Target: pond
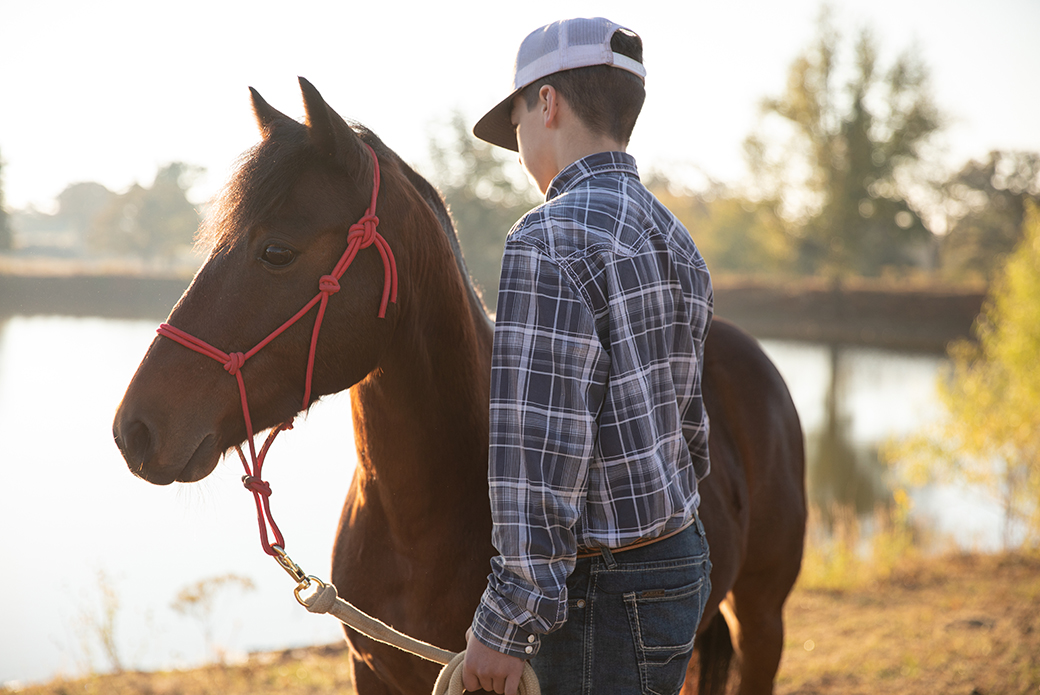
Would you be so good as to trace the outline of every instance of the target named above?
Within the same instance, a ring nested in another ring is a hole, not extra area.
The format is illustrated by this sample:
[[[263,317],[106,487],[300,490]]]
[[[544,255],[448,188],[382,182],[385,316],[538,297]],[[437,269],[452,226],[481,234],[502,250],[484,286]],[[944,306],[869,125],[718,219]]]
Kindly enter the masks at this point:
[[[214,474],[199,484],[156,487],[132,477],[111,438],[111,419],[123,392],[155,332],[155,321],[37,316],[0,318],[0,528],[4,529],[4,571],[0,575],[0,682],[25,682],[110,668],[114,656],[126,667],[149,669],[192,665],[221,654],[230,660],[249,651],[334,642],[342,637],[337,621],[309,614],[293,598],[294,583],[260,548],[252,496],[240,486],[241,466],[236,457],[223,461]],[[811,463],[825,450],[842,450],[837,467],[810,466],[809,485],[816,503],[851,502],[866,511],[889,494],[876,464],[876,448],[885,438],[907,433],[940,413],[934,384],[942,357],[766,340],[763,344],[789,384],[805,428]],[[324,399],[275,445],[264,471],[274,490],[271,505],[287,542],[288,553],[309,573],[327,578],[334,534],[354,464],[349,398],[346,394]],[[965,490],[935,488],[918,494],[916,511],[940,529],[958,529],[973,546],[993,546],[999,537],[1000,514]],[[224,575],[235,578],[212,593],[213,604],[189,615],[172,608],[180,590]],[[109,655],[101,647],[103,633],[113,637]]]

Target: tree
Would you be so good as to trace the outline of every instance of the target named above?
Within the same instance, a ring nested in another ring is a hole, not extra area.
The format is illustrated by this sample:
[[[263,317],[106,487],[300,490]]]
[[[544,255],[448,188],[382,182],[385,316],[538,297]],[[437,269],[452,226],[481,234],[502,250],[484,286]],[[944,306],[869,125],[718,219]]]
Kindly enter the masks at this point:
[[[501,262],[507,232],[518,219],[540,200],[540,196],[518,167],[511,164],[495,151],[494,147],[472,136],[462,114],[456,112],[451,118],[447,144],[432,138],[430,142],[430,155],[435,173],[431,178],[443,195],[451,213],[470,273],[482,293],[485,305],[493,311],[496,305]]]
[[[886,72],[880,68],[876,41],[863,29],[853,48],[852,66],[845,66],[840,59],[842,39],[823,14],[816,42],[790,66],[786,90],[780,98],[768,99],[762,104],[763,122],[758,131],[745,141],[745,154],[755,179],[756,195],[782,202],[781,212],[802,226],[796,263],[801,271],[838,277],[849,274],[878,275],[885,269],[927,264],[932,234],[908,199],[930,138],[942,123],[928,89],[928,71],[912,50],[902,54]],[[784,142],[764,129],[779,124],[788,135]],[[850,74],[846,82],[840,83],[842,74]]]
[[[198,212],[185,196],[193,180],[203,170],[175,161],[159,169],[152,186],[148,189],[136,184],[125,193],[114,198],[93,220],[87,241],[95,248],[105,251],[135,255],[145,258],[169,258],[179,250],[191,245],[200,220]]]
[[[751,201],[714,182],[704,193],[679,189],[660,173],[654,173],[647,179],[647,186],[654,194],[687,228],[712,272],[781,274],[790,271],[794,250],[788,224],[776,214],[776,206],[766,201]]]
[[[1040,350],[1040,208],[1028,202],[1024,236],[1009,258],[994,286],[977,326],[977,344],[959,343],[952,349],[953,377],[942,397],[953,418],[955,432],[963,457],[986,472],[996,463],[1009,520],[1020,517],[1027,521],[1035,542],[1040,538],[1040,377],[1035,366]]]
[[[1027,201],[1024,235],[993,283],[983,311],[975,327],[977,342],[960,341],[950,347],[951,369],[948,380],[940,384],[940,393],[949,417],[930,431],[893,450],[887,458],[900,461],[921,479],[950,471],[993,492],[1002,501],[1005,511],[1005,545],[1009,545],[1015,522],[1021,522],[1028,532],[1027,543],[1040,546],[1040,374],[1035,367],[1040,350],[1040,207]]]
[[[0,251],[13,248],[13,232],[10,222],[10,217],[6,209],[3,192],[3,175],[2,177],[3,163],[2,158],[0,158]]]
[[[57,197],[58,210],[55,216],[62,224],[74,230],[80,235],[86,235],[92,226],[96,217],[105,209],[112,204],[117,195],[100,183],[92,182],[81,182],[68,185]]]
[[[947,206],[957,219],[941,241],[940,250],[943,272],[954,276],[972,275],[987,278],[1002,266],[1007,257],[1022,239],[1026,205],[1029,201],[1040,205],[1040,153],[993,151],[985,161],[970,161],[943,186]]]

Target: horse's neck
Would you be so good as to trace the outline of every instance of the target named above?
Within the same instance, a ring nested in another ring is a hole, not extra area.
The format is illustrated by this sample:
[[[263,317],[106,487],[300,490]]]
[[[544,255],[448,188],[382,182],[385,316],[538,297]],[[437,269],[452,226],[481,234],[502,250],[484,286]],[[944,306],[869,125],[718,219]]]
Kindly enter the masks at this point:
[[[351,390],[360,480],[368,489],[368,494],[376,494],[401,535],[420,534],[437,508],[462,506],[478,510],[487,506],[488,407],[492,329],[483,308],[450,271],[442,275],[443,286],[425,286],[408,301],[407,314],[395,330],[393,344],[376,370]]]

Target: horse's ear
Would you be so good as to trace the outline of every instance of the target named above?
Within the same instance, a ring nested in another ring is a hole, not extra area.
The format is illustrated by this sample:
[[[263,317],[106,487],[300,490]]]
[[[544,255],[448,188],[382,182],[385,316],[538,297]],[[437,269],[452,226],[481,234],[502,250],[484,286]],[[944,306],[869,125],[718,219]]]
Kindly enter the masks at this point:
[[[257,123],[263,138],[267,139],[271,134],[274,122],[289,118],[272,107],[264,99],[253,87],[249,87],[251,95],[253,108]]]
[[[361,158],[363,151],[361,140],[340,116],[328,105],[315,87],[303,77],[298,77],[305,105],[306,121],[312,142],[320,152],[332,159],[338,160],[352,171],[366,160]]]

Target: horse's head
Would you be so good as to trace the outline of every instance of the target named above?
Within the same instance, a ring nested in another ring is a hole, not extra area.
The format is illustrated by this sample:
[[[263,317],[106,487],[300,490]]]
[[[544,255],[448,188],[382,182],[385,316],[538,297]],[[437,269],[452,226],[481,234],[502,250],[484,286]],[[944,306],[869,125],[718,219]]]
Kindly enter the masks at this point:
[[[285,422],[310,404],[303,402],[308,353],[317,307],[253,355],[248,353],[317,295],[322,277],[330,274],[344,253],[350,228],[364,215],[371,202],[375,169],[372,151],[309,83],[300,79],[307,114],[304,125],[276,111],[253,90],[253,106],[263,140],[248,153],[218,199],[205,225],[215,245],[208,259],[170,315],[167,324],[230,355],[240,352],[249,356],[242,369],[253,425],[257,431]],[[113,426],[114,437],[132,472],[156,484],[197,481],[210,473],[224,452],[247,438],[238,386],[227,365],[200,354],[170,338],[160,336],[151,344],[118,409]],[[340,289],[329,298],[314,362],[312,401],[319,396],[349,388],[376,368],[393,334],[400,310],[391,303],[384,318],[377,317],[384,290],[384,262],[376,247],[362,248],[340,281]],[[388,161],[383,167],[377,214],[383,216],[378,228],[400,261],[408,262],[402,228],[413,226],[415,205],[400,197],[411,195],[399,165]]]

